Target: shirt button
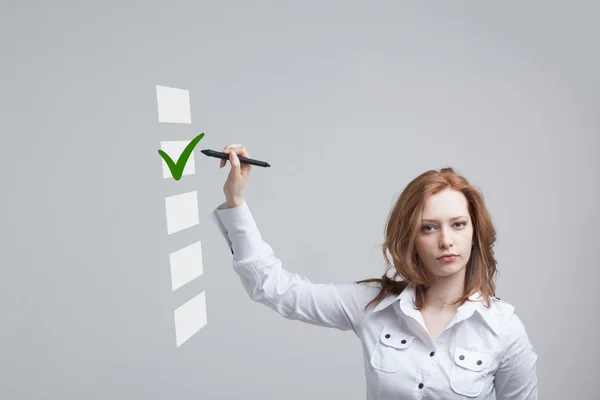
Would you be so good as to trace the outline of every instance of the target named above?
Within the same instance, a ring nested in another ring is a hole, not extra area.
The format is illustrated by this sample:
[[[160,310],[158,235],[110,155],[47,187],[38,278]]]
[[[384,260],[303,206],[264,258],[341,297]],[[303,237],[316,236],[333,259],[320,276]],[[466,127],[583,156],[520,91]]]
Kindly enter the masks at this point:
[[[420,388],[418,389],[422,389],[424,387],[423,383],[420,383],[418,387]]]
[[[390,334],[386,334],[385,337],[388,338],[390,337]]]
[[[464,355],[460,355],[459,358],[460,360],[464,360],[465,356]]]
[[[481,359],[480,361],[479,359],[477,362],[477,365],[481,365],[482,363]]]
[[[401,343],[404,344],[406,343],[406,340],[403,339],[402,341],[401,339]]]
[[[430,354],[430,357],[433,357],[435,353],[433,350]]]

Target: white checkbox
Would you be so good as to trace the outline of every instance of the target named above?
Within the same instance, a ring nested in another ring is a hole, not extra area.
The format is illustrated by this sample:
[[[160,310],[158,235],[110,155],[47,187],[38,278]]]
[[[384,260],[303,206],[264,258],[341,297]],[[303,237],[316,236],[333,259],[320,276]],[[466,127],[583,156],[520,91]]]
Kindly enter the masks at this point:
[[[177,163],[186,146],[191,142],[189,141],[162,141],[161,144],[161,150],[165,152],[173,161],[173,162]],[[188,160],[185,165],[182,176],[195,174],[194,152],[191,153]],[[162,157],[161,158],[163,169],[163,179],[173,178],[172,174],[168,166]]]
[[[170,254],[170,266],[171,272],[172,290],[174,291],[200,276],[203,274],[202,250],[200,241],[197,242],[185,247]]]
[[[158,118],[159,122],[172,123],[191,123],[191,113],[189,91],[187,90],[156,85],[158,113]]]
[[[204,291],[174,311],[176,342],[177,347],[179,347],[207,324],[206,297]]]
[[[193,226],[199,224],[199,216],[197,191],[194,191],[185,193],[164,198],[165,199],[167,230],[169,235]]]

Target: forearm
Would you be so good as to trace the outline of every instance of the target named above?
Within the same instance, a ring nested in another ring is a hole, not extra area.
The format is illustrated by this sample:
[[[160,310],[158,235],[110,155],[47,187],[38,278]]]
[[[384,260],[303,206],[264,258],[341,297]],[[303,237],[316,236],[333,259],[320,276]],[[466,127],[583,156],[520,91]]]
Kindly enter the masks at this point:
[[[232,208],[237,207],[244,203],[245,201],[244,197],[230,198],[226,197],[226,200],[227,208]]]

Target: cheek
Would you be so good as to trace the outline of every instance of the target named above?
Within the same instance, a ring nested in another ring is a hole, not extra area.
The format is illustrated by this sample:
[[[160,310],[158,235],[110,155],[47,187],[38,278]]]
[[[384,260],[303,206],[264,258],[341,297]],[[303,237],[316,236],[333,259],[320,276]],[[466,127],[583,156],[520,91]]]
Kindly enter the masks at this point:
[[[421,242],[417,241],[414,246],[414,250],[418,255],[422,255],[423,253],[423,246]]]
[[[433,244],[426,240],[421,239],[415,243],[415,247],[417,252],[422,256],[427,256],[427,254],[431,253]]]

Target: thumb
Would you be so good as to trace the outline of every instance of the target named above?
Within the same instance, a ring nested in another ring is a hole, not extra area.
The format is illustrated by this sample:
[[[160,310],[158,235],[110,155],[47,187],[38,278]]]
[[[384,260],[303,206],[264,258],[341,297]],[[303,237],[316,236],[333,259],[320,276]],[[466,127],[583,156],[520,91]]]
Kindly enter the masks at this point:
[[[230,153],[230,157],[229,157],[232,169],[233,169],[237,172],[239,172],[239,171],[241,164],[237,155],[235,151],[231,151]]]

